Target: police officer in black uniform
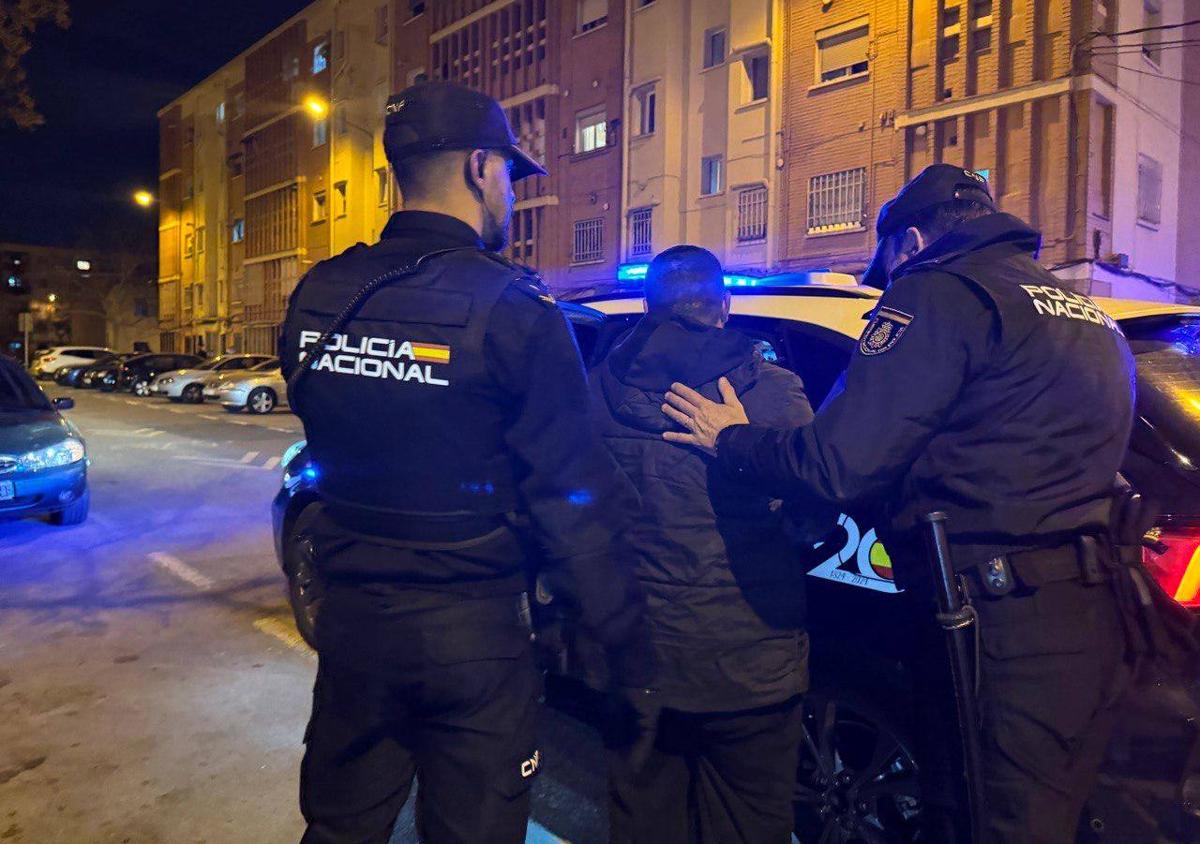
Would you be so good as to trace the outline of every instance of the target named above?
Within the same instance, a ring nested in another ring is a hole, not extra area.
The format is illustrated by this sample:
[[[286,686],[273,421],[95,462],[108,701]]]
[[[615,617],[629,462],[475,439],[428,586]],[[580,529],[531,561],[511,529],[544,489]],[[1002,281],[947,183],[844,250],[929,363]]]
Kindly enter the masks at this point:
[[[536,572],[556,595],[573,597],[583,624],[616,655],[640,627],[642,602],[629,572],[616,565],[609,544],[629,503],[619,474],[591,433],[586,379],[573,335],[553,299],[533,271],[501,258],[513,202],[512,181],[546,172],[518,147],[504,113],[494,99],[454,84],[432,81],[405,90],[388,102],[384,144],[403,196],[404,209],[392,217],[375,246],[358,245],[310,270],[290,299],[280,350],[292,406],[303,421],[323,504],[308,530],[327,589],[317,621],[319,666],[300,782],[306,844],[385,842],[418,776],[417,828],[426,842],[524,842],[531,780],[543,762],[533,734],[541,685],[532,660],[527,585]]]
[[[980,621],[985,841],[1062,843],[1073,839],[1081,808],[1093,785],[1113,723],[1113,705],[1129,674],[1116,564],[1107,535],[1114,484],[1132,426],[1134,363],[1120,328],[1087,297],[1064,290],[1036,261],[1041,235],[1017,218],[997,211],[982,177],[944,163],[927,168],[881,209],[877,225],[879,248],[868,275],[890,281],[863,334],[842,381],[808,427],[781,432],[747,424],[731,390],[720,405],[679,384],[664,411],[688,430],[667,438],[715,451],[723,465],[763,482],[774,495],[811,496],[842,507],[872,504],[881,515],[881,536],[897,561],[897,576],[911,592],[926,596],[918,524],[923,513],[946,511],[955,564],[964,575]],[[931,821],[939,816],[940,789],[929,787],[925,802]],[[939,699],[919,702],[924,713],[948,711],[944,684]],[[940,835],[966,841],[968,836],[943,829]]]

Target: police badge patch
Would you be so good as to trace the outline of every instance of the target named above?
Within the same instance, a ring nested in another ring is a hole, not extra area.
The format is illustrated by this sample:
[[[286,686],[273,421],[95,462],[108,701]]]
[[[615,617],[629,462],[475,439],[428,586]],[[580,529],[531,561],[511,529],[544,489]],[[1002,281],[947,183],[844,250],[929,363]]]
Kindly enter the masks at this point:
[[[876,312],[861,336],[859,346],[860,353],[869,356],[878,355],[888,351],[896,345],[912,320],[913,316],[891,308],[881,307]]]

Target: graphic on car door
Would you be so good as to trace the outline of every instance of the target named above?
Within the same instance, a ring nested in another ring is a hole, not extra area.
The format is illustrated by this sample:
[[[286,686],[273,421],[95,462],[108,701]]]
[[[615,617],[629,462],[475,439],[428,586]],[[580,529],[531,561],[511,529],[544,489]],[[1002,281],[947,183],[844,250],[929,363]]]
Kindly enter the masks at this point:
[[[842,513],[837,522],[844,532],[844,542],[837,539],[817,545],[818,550],[830,545],[830,556],[807,573],[811,576],[885,593],[895,594],[901,591],[895,584],[892,562],[882,543],[878,540],[875,529],[871,528],[863,534],[858,524],[851,516]]]

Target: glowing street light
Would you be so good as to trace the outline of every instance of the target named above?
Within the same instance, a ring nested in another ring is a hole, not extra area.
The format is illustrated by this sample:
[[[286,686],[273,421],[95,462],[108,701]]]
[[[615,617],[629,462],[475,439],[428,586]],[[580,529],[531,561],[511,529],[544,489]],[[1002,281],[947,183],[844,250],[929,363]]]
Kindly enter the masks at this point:
[[[48,303],[55,303],[57,300],[57,294],[51,292],[47,297]]]
[[[304,106],[313,117],[317,119],[324,118],[328,112],[329,108],[328,103],[314,95],[309,95],[304,102]]]
[[[154,202],[154,196],[149,191],[143,190],[138,190],[133,196],[135,203],[142,207],[148,207]]]

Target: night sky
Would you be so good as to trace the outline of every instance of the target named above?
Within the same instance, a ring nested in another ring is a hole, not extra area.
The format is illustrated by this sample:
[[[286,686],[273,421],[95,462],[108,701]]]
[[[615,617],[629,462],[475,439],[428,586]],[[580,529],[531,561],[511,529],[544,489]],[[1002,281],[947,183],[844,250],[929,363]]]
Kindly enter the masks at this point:
[[[0,241],[55,245],[93,242],[114,229],[141,235],[153,244],[157,213],[136,208],[130,196],[139,187],[157,191],[157,111],[305,6],[312,0],[211,0],[182,4],[150,0],[71,0],[72,27],[64,32],[49,24],[39,29],[26,62],[30,84],[46,124],[30,132],[0,127]]]

